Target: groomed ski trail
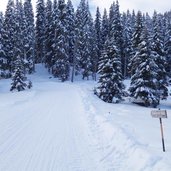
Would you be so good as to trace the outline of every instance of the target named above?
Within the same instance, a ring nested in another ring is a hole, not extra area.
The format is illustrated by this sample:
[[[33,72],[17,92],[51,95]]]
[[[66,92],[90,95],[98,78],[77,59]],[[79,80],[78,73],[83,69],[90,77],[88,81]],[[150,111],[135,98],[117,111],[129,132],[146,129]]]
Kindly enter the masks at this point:
[[[88,126],[86,115],[86,110],[83,103],[77,86],[50,81],[47,83],[48,78],[44,79],[40,74],[40,78],[35,76],[35,82],[33,90],[26,92],[19,92],[18,94],[19,98],[13,98],[10,102],[11,108],[2,105],[3,113],[1,113],[0,130],[0,171],[75,171],[84,171],[105,170],[102,163],[100,161],[100,155],[99,155],[94,141]],[[12,97],[15,93],[9,94]]]

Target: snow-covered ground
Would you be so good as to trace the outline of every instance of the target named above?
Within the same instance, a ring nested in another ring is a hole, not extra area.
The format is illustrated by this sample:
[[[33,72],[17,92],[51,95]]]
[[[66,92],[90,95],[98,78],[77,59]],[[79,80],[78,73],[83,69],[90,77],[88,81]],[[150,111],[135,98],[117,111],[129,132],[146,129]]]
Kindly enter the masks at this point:
[[[10,86],[10,80],[0,80],[0,171],[96,171],[171,171],[171,134],[168,132],[171,132],[171,98],[161,103],[160,108],[167,109],[168,118],[163,120],[166,152],[162,152],[162,147],[160,131],[159,119],[152,118],[150,114],[153,109],[139,106],[129,103],[129,99],[120,104],[109,104],[105,103],[93,95],[93,89],[96,84],[92,81],[78,81],[74,83],[67,82],[62,83],[50,77],[45,69],[39,65],[35,74],[30,76],[33,83],[33,89],[20,92],[9,92]]]

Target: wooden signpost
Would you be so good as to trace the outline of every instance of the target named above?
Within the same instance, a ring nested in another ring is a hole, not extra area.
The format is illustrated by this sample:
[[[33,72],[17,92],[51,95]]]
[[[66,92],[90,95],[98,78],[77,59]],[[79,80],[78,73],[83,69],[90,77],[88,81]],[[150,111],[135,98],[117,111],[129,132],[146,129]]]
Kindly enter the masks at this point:
[[[162,118],[167,118],[167,111],[166,110],[162,110],[158,109],[160,110],[152,110],[151,112],[151,116],[154,118],[159,118],[160,124],[161,134],[162,140],[163,152],[165,152],[165,148],[164,137],[163,131]]]

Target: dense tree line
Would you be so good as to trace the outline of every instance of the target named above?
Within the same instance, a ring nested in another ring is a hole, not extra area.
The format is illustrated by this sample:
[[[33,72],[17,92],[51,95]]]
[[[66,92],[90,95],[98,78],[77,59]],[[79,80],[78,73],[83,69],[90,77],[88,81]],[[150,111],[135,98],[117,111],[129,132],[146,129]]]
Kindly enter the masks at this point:
[[[129,95],[133,98],[133,102],[144,104],[146,106],[152,106],[156,107],[162,99],[166,99],[168,95],[168,91],[167,87],[171,76],[171,12],[167,12],[163,14],[158,14],[155,10],[152,17],[147,14],[142,14],[140,10],[137,13],[128,11],[121,13],[119,9],[119,5],[118,1],[112,3],[109,9],[109,14],[105,8],[102,16],[98,7],[94,20],[91,15],[88,2],[85,0],[81,0],[75,12],[71,1],[58,0],[37,0],[36,15],[36,19],[35,23],[31,0],[25,0],[23,4],[18,0],[14,4],[14,0],[9,0],[5,14],[0,13],[0,78],[12,78],[11,90],[17,89],[19,91],[31,86],[31,82],[27,80],[27,74],[35,73],[35,63],[42,63],[52,75],[63,82],[70,79],[74,82],[74,75],[81,74],[83,79],[89,79],[90,77],[95,80],[98,78],[98,85],[94,92],[98,97],[107,102],[119,102],[125,94],[123,80],[127,78],[131,78],[131,84],[129,90]]]
[[[25,0],[24,4],[17,0],[15,4],[13,0],[9,0],[8,3],[6,11],[4,17],[1,15],[0,20],[0,52],[1,50],[0,57],[0,77],[3,78],[12,78],[11,88],[11,92],[12,90],[16,90],[20,91],[31,87],[31,82],[27,79],[26,74],[30,74],[34,72],[34,64],[35,60],[34,56],[35,48],[35,42],[34,44],[35,39],[34,32],[35,32],[34,25],[34,17],[31,2],[30,0]]]

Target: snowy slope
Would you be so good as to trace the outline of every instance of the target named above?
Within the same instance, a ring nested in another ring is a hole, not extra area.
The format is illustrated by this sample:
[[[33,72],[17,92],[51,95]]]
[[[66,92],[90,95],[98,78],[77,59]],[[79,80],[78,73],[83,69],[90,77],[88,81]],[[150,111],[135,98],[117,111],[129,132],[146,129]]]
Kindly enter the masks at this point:
[[[39,64],[36,73],[30,77],[33,82],[33,89],[22,92],[9,92],[10,80],[0,80],[0,171],[95,171],[93,170],[102,171],[171,171],[171,136],[169,132],[171,131],[171,106],[170,108],[171,100],[162,102],[161,108],[167,108],[168,114],[168,119],[163,119],[166,150],[164,154],[162,150],[159,123],[158,119],[155,119],[150,116],[151,108],[145,108],[131,104],[127,101],[121,104],[108,104],[103,102],[92,94],[95,83],[91,81],[78,81],[74,83],[67,82],[63,83],[59,82],[55,79],[50,77],[45,69]]]

